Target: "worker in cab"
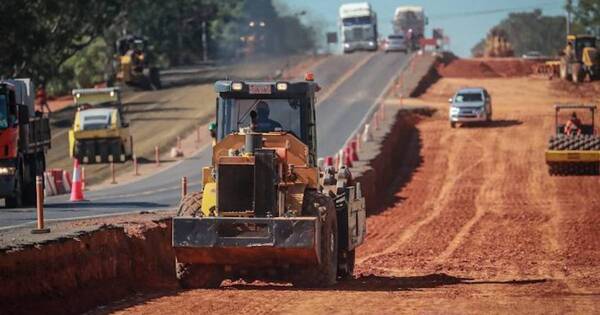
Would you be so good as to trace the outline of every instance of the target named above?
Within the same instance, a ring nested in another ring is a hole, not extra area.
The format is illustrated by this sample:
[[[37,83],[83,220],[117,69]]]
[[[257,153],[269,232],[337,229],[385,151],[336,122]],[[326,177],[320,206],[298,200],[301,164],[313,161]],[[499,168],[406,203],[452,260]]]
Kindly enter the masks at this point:
[[[257,132],[270,132],[282,129],[282,125],[278,122],[269,118],[270,110],[268,105],[265,101],[260,101],[256,107],[256,111],[251,112],[252,125],[252,129]]]
[[[564,127],[564,133],[567,135],[580,135],[581,133],[581,122],[579,118],[577,116],[575,112],[573,112],[570,118],[566,123]]]

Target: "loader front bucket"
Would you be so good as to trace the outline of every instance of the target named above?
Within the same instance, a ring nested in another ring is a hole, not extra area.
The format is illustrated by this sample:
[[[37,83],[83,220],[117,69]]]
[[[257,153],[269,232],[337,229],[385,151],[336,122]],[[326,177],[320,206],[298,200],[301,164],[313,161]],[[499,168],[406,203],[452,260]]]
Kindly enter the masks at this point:
[[[272,218],[213,217],[212,217],[174,217],[173,222],[173,245],[178,260],[187,263],[228,265],[273,266],[284,264],[318,264],[320,260],[319,251],[319,232],[321,227],[320,223],[316,217]]]

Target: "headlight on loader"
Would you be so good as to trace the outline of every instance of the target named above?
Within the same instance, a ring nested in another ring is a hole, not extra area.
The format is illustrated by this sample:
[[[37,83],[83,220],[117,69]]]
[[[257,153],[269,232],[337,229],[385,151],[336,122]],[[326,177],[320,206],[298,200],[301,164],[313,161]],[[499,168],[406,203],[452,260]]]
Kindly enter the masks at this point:
[[[231,84],[231,89],[234,91],[241,91],[243,88],[243,84],[240,82],[235,82]]]
[[[279,82],[281,83],[277,83],[276,86],[277,91],[286,91],[288,88],[288,84],[284,82]]]
[[[16,171],[16,168],[14,167],[0,167],[0,176],[3,175],[14,175]]]

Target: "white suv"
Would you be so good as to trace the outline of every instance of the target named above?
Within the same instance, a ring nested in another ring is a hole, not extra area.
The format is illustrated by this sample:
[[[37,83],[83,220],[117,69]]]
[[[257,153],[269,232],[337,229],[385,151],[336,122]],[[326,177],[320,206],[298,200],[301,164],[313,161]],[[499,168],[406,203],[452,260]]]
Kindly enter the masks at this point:
[[[459,90],[453,97],[449,99],[450,106],[449,109],[449,119],[451,127],[454,128],[457,123],[480,122],[490,122],[492,118],[492,101],[490,96],[486,89],[482,88],[465,88]]]

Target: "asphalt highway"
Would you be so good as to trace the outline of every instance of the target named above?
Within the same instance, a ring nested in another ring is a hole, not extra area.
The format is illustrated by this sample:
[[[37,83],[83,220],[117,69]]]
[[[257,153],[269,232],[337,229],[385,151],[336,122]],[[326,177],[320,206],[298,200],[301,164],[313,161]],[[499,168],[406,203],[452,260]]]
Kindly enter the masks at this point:
[[[333,56],[316,66],[314,70],[316,81],[324,87],[324,95],[318,95],[317,114],[318,155],[322,157],[335,154],[358,125],[390,81],[397,75],[408,60],[408,54],[385,54],[380,53],[362,53],[339,56]],[[87,201],[74,203],[68,202],[68,196],[55,196],[47,198],[45,208],[45,216],[47,221],[75,219],[87,217],[174,208],[179,201],[181,176],[188,176],[188,191],[200,190],[201,168],[209,164],[212,151],[210,146],[205,146],[194,155],[163,171],[131,183],[118,185],[99,190],[85,192]],[[0,228],[5,228],[33,224],[36,217],[35,209],[31,208],[21,209],[0,209]]]

